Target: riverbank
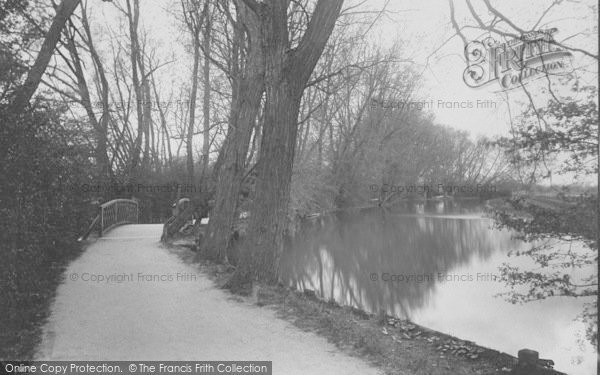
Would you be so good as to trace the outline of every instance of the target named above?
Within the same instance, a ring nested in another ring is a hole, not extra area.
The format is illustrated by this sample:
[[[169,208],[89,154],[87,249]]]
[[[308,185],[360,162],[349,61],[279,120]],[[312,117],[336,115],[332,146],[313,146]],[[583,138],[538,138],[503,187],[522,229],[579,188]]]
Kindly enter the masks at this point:
[[[261,286],[256,287],[245,296],[235,295],[234,299],[274,310],[278,317],[290,322],[303,330],[314,332],[326,338],[344,352],[363,359],[377,367],[387,374],[505,374],[510,373],[517,361],[515,357],[420,326],[412,322],[382,315],[367,314],[357,309],[341,306],[335,303],[319,300],[313,291],[299,291],[281,286]],[[193,240],[190,236],[173,240],[168,248],[186,263],[193,265],[209,275],[217,286],[222,287],[233,273],[234,268],[213,264],[207,261],[194,262]]]

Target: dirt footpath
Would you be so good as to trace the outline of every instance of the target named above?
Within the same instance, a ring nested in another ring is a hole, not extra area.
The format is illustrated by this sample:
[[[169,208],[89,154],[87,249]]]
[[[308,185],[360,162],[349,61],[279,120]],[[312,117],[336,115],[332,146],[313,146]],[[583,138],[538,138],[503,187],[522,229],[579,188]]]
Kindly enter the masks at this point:
[[[115,229],[89,246],[83,254],[68,267],[63,284],[58,289],[49,320],[44,327],[44,338],[37,351],[36,360],[272,360],[274,374],[331,374],[358,375],[379,374],[377,370],[360,360],[340,352],[336,347],[317,335],[305,332],[278,318],[271,310],[232,300],[229,294],[216,288],[208,278],[192,267],[183,263],[159,244],[162,225],[129,225]]]

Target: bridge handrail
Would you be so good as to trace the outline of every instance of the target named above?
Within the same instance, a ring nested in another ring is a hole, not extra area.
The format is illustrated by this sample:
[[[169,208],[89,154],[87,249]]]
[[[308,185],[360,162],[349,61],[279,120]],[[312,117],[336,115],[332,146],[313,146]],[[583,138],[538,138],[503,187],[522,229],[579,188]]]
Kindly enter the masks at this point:
[[[125,199],[115,199],[99,205],[99,211],[97,216],[96,216],[87,230],[78,240],[79,241],[85,240],[96,226],[99,226],[99,235],[102,236],[104,232],[118,225],[129,223],[139,223],[139,208],[137,200]]]
[[[139,219],[139,209],[137,201],[128,199],[114,199],[100,205],[100,237],[106,231],[116,226],[127,223],[138,223]]]
[[[117,203],[133,203],[137,205],[138,204],[136,200],[119,198],[118,199],[114,199],[110,201],[108,201],[99,205],[101,207],[99,208],[103,208]]]

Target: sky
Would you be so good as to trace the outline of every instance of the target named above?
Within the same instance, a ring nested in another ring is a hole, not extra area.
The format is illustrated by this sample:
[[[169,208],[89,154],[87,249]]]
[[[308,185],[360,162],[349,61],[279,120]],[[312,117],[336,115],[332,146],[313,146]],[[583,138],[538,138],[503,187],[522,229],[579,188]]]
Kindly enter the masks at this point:
[[[386,8],[392,13],[379,27],[375,34],[382,43],[391,43],[396,39],[408,39],[411,53],[415,53],[415,62],[424,72],[420,95],[430,106],[438,121],[451,127],[467,131],[475,137],[479,135],[507,135],[510,130],[510,118],[519,112],[520,103],[529,103],[521,90],[502,91],[497,81],[478,88],[469,88],[463,80],[463,72],[467,65],[463,53],[464,43],[457,37],[451,23],[450,10],[447,0],[412,1],[408,0],[391,0]],[[597,38],[575,34],[582,33],[597,33],[597,12],[592,10],[596,1],[569,2],[557,6],[547,13],[538,28],[556,27],[559,31],[554,35],[558,41],[574,35],[568,42],[597,54]],[[492,1],[493,5],[524,29],[529,29],[539,18],[552,1],[546,0],[523,1],[517,0]],[[467,24],[464,20],[469,16],[464,0],[454,0],[457,22],[461,25]],[[573,54],[572,66],[588,69],[598,63],[579,54]],[[578,77],[591,84],[597,84],[597,71],[594,67],[592,73],[579,72]],[[466,36],[476,40],[483,34],[481,30],[465,30]],[[368,0],[371,9],[381,9],[386,0]],[[531,82],[531,96],[543,95],[536,90],[544,82]],[[482,0],[473,0],[473,6],[481,11]],[[470,18],[468,24],[474,23]]]

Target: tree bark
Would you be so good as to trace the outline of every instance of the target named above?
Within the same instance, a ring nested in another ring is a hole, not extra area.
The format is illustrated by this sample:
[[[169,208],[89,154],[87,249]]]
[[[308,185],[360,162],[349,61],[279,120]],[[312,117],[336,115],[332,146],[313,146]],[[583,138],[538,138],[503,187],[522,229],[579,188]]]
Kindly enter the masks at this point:
[[[289,42],[287,18],[287,1],[274,0],[264,3],[255,3],[260,9],[264,41],[263,45],[265,57],[265,88],[266,96],[265,119],[258,164],[258,178],[255,195],[252,207],[245,252],[241,254],[242,260],[230,284],[234,288],[259,280],[266,282],[277,282],[279,275],[278,267],[289,222],[288,213],[292,172],[298,129],[298,117],[303,90],[319,58],[322,53],[340,12],[343,0],[319,0],[316,6],[306,31],[297,48],[293,50],[288,49]]]
[[[111,164],[107,153],[108,135],[108,126],[110,118],[109,97],[109,86],[102,61],[95,48],[92,37],[86,9],[82,9],[82,23],[87,37],[86,41],[96,68],[96,70],[100,83],[102,110],[102,115],[98,123],[97,136],[98,145],[96,150],[100,174],[101,178],[110,178],[112,173]]]
[[[199,39],[197,34],[193,36],[194,51],[192,75],[192,84],[189,101],[190,103],[189,119],[188,124],[186,140],[187,164],[188,179],[190,184],[192,184],[194,180],[194,171],[193,148],[193,140],[195,117],[196,102],[198,82],[198,75],[200,54]]]
[[[66,45],[72,60],[72,70],[77,80],[78,88],[78,93],[81,99],[81,103],[85,110],[96,136],[96,143],[95,156],[99,171],[99,177],[102,179],[109,163],[106,151],[106,134],[102,131],[101,126],[94,112],[94,108],[88,86],[83,69],[82,62],[76,47],[75,41],[75,37],[71,32],[65,31],[67,40]],[[89,42],[88,47],[93,48]]]
[[[139,0],[133,0],[133,9],[130,0],[126,0],[131,44],[130,59],[131,63],[133,87],[135,93],[137,121],[138,126],[135,140],[130,168],[130,173],[128,178],[132,178],[136,173],[140,160],[140,154],[142,150],[142,139],[144,132],[144,125],[142,101],[144,96],[140,83],[138,72],[138,65],[140,49],[139,47],[137,30],[139,21]]]
[[[211,89],[210,80],[210,68],[211,26],[211,18],[209,6],[209,2],[206,0],[203,12],[205,15],[206,23],[204,27],[203,38],[203,48],[205,55],[203,71],[204,86],[203,107],[203,143],[202,176],[204,177],[208,168],[210,147],[210,93]]]
[[[218,169],[214,172],[216,176],[215,205],[211,213],[209,224],[206,234],[206,241],[203,247],[205,253],[211,258],[220,262],[227,262],[227,251],[236,217],[242,180],[245,172],[247,154],[252,132],[260,106],[260,101],[264,87],[264,67],[262,51],[260,42],[261,38],[258,16],[245,7],[242,1],[237,1],[239,16],[248,34],[249,48],[245,64],[242,70],[236,78],[237,82],[234,86],[227,138],[224,142]],[[239,24],[237,30],[242,29]]]
[[[200,30],[202,21],[206,15],[203,10],[201,13],[198,8],[198,3],[194,1],[187,2],[182,0],[182,8],[186,25],[191,35],[193,52],[193,63],[191,80],[192,84],[189,100],[190,105],[189,110],[188,126],[186,132],[186,160],[188,179],[189,184],[193,184],[194,180],[193,139],[195,124],[195,120],[196,102],[198,86],[198,76],[200,61]]]
[[[150,149],[152,118],[151,114],[152,108],[152,101],[148,77],[146,73],[144,58],[145,53],[143,49],[138,55],[139,62],[138,60],[141,78],[142,78],[141,83],[143,115],[144,149],[142,163],[142,170],[145,171],[149,170],[151,162]]]
[[[63,0],[56,10],[56,14],[49,30],[46,35],[40,51],[33,66],[32,66],[24,83],[16,92],[12,104],[12,111],[19,114],[28,104],[31,98],[35,92],[40,82],[59,40],[63,29],[68,19],[69,19],[80,2],[80,0]]]

